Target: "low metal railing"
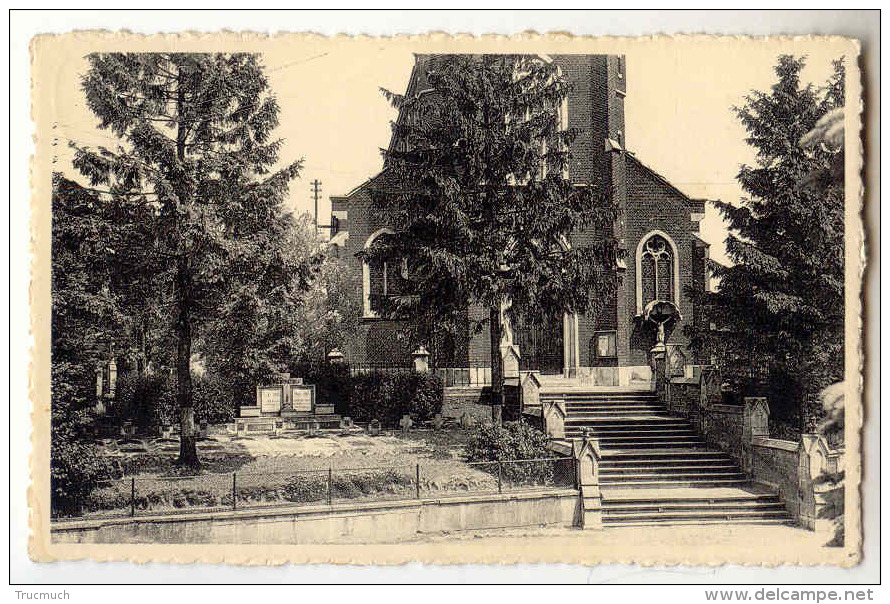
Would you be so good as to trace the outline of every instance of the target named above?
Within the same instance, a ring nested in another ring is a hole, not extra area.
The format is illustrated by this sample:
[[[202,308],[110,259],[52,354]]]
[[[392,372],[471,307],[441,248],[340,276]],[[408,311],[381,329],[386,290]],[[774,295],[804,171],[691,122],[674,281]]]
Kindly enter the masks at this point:
[[[541,458],[527,460],[459,462],[444,466],[427,466],[422,464],[316,469],[294,471],[213,473],[182,476],[137,476],[101,481],[91,495],[80,518],[103,518],[163,514],[177,514],[304,505],[331,505],[350,502],[396,501],[468,494],[487,494],[557,488],[577,489],[575,460],[569,458]]]

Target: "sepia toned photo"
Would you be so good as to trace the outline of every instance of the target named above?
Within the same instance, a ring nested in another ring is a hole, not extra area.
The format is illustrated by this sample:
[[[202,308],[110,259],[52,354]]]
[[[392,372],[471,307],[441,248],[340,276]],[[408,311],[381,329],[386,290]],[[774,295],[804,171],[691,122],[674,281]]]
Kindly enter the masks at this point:
[[[34,38],[32,94],[37,153],[32,164],[34,445],[30,497],[33,558],[237,563],[324,562],[368,564],[425,563],[856,564],[860,558],[861,295],[863,266],[860,45],[843,37],[724,38],[718,37],[583,38],[564,35],[367,37],[82,33]]]

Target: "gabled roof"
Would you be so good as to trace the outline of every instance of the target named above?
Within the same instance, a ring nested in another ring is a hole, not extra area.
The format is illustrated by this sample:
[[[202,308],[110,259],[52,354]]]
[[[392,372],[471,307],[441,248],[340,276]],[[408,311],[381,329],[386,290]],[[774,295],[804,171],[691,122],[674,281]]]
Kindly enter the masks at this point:
[[[369,188],[386,180],[390,173],[388,168],[384,168],[383,170],[363,182],[344,195],[334,196],[330,196],[331,200],[346,201],[363,190]]]
[[[657,181],[669,189],[677,195],[684,199],[693,211],[704,212],[705,206],[707,199],[699,199],[691,198],[669,182],[666,178],[644,163],[632,152],[628,151],[625,156],[634,162]]]

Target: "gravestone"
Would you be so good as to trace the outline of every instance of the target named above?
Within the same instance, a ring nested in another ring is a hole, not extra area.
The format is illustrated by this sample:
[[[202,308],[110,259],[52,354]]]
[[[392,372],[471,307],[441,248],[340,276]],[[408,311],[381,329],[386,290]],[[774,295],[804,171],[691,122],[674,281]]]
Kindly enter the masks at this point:
[[[347,416],[340,420],[340,427],[342,435],[349,435],[351,432],[354,424],[352,418]]]
[[[401,430],[403,436],[407,436],[410,430],[413,425],[413,421],[410,416],[406,414],[402,418],[399,423]]]
[[[206,421],[202,421],[199,425],[199,437],[202,438],[207,438],[208,436],[208,424]]]
[[[172,439],[173,430],[172,426],[166,425],[162,426],[160,431],[162,439]]]
[[[369,423],[368,432],[370,436],[379,436],[381,429],[379,420],[374,419]]]
[[[444,420],[441,413],[436,413],[431,423],[434,430],[438,431],[442,429],[444,425]]]
[[[319,422],[314,419],[310,419],[308,426],[308,435],[311,437],[317,436],[320,428]]]
[[[135,434],[135,427],[133,423],[129,421],[125,421],[121,429],[121,433],[123,437],[128,438],[132,438]]]
[[[460,418],[460,424],[462,428],[466,429],[470,429],[476,426],[476,418],[465,411]]]

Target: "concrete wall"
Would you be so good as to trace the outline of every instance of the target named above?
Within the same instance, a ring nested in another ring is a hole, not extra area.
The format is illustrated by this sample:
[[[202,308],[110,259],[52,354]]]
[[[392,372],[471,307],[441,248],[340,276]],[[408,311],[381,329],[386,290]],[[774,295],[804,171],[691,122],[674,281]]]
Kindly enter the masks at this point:
[[[390,542],[414,538],[421,533],[549,525],[567,527],[581,524],[578,492],[571,490],[552,490],[539,492],[467,496],[437,499],[290,508],[270,510],[246,510],[214,513],[55,523],[51,528],[52,541],[58,543],[227,543],[272,545],[277,544],[325,543],[341,541]]]

